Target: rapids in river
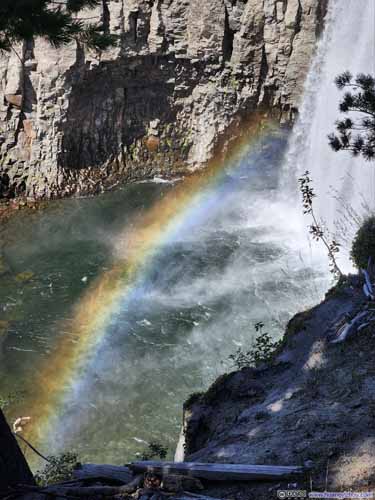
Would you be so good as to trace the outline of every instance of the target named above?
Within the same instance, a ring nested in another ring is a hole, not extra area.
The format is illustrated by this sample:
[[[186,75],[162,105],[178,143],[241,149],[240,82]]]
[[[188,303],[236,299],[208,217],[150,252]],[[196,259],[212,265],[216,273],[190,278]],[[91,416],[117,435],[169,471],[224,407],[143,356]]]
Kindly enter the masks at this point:
[[[233,368],[229,356],[239,348],[247,350],[255,338],[254,324],[260,321],[275,339],[280,337],[291,316],[319,302],[332,281],[323,247],[308,238],[309,219],[303,215],[297,188],[297,177],[309,168],[317,191],[317,209],[334,232],[336,215],[354,205],[361,218],[373,201],[373,173],[360,163],[351,171],[352,157],[328,150],[326,134],[333,130],[340,96],[333,83],[336,74],[345,70],[372,72],[365,67],[373,49],[373,1],[365,0],[347,0],[331,2],[326,27],[309,75],[299,119],[292,132],[274,127],[216,172],[213,181],[191,184],[183,179],[165,183],[162,179],[130,185],[94,198],[59,200],[32,214],[20,212],[0,228],[0,396],[16,398],[8,410],[10,417],[32,415],[33,435],[45,455],[75,450],[81,461],[123,463],[140,455],[150,441],[158,441],[167,446],[172,457],[181,427],[183,401],[192,393],[203,390],[219,375]],[[343,176],[350,173],[364,188],[358,189]],[[345,251],[340,263],[347,272],[351,267]],[[340,224],[341,236],[351,239],[347,227]],[[355,229],[356,217],[346,217]],[[355,21],[358,25],[354,31],[349,29]],[[350,32],[356,40],[351,44]]]
[[[47,428],[39,445],[46,453],[57,453],[67,449],[75,449],[81,460],[120,463],[137,456],[149,441],[163,442],[173,454],[181,423],[183,401],[192,393],[204,389],[219,375],[233,367],[227,357],[241,347],[245,349],[250,346],[255,335],[254,324],[263,320],[266,329],[276,338],[280,337],[286,323],[293,315],[320,300],[329,283],[328,267],[319,247],[311,247],[307,239],[306,220],[301,218],[298,202],[291,207],[278,199],[279,174],[287,142],[287,132],[276,131],[266,137],[234,164],[225,168],[217,182],[188,210],[194,210],[169,240],[161,244],[143,274],[136,292],[122,302],[107,327],[108,332],[96,348],[96,361],[70,375],[84,384],[77,390],[77,380],[64,380],[60,384],[72,383],[64,406],[56,410],[59,420],[52,429]],[[2,394],[18,393],[23,414],[27,414],[29,405],[47,379],[36,382],[36,374],[46,362],[54,363],[53,350],[61,342],[80,343],[79,334],[68,326],[76,303],[95,279],[112,267],[117,258],[116,242],[139,214],[146,213],[180,187],[180,180],[173,183],[151,182],[139,183],[93,198],[55,201],[44,210],[31,215],[17,214],[1,233],[4,270],[0,284],[2,327],[0,376]],[[55,378],[53,371],[47,377]]]

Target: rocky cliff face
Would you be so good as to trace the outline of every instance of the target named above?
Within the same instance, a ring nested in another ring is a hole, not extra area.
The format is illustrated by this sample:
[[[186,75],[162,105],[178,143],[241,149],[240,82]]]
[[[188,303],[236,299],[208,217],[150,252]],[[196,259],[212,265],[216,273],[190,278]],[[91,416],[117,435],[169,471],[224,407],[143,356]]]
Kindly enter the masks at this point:
[[[327,0],[103,0],[102,7],[81,14],[84,18],[103,22],[104,28],[121,36],[119,46],[101,54],[92,53],[75,43],[56,50],[42,40],[25,43],[0,59],[1,92],[0,107],[0,197],[12,197],[22,195],[38,198],[97,192],[120,181],[175,174],[200,167],[208,160],[227,129],[261,106],[285,120],[292,119],[297,107],[305,76],[324,17]]]
[[[315,491],[343,491],[354,489],[371,491],[374,487],[375,458],[371,450],[375,442],[375,381],[372,354],[375,340],[371,323],[366,322],[343,343],[328,343],[329,335],[338,331],[343,324],[369,308],[362,290],[363,280],[357,276],[349,276],[329,292],[321,304],[310,310],[299,314],[290,321],[284,339],[283,346],[273,361],[255,368],[250,367],[221,376],[206,393],[192,395],[185,405],[184,435],[185,439],[184,453],[177,458],[198,462],[238,463],[266,465],[302,465],[306,467],[306,475],[291,481],[269,483],[259,482],[232,488],[225,493],[223,488],[214,487],[205,494],[213,497],[267,500],[277,497],[277,490],[308,490],[313,486]]]

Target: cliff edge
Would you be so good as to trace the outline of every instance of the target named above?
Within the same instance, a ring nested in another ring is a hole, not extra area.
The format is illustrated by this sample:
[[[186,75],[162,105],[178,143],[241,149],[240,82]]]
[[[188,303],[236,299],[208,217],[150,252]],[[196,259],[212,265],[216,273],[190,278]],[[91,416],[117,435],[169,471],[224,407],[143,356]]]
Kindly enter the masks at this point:
[[[94,53],[75,43],[56,50],[42,40],[29,41],[0,57],[0,198],[28,197],[46,198],[99,192],[120,182],[162,175],[169,176],[199,168],[207,162],[230,128],[234,131],[255,109],[262,108],[282,120],[291,121],[296,113],[305,78],[323,22],[328,0],[213,0],[209,2],[194,0],[104,0],[100,7],[80,14],[83,20],[102,22],[104,29],[119,36],[119,46],[102,53]]]
[[[303,466],[306,470],[305,477],[292,482],[255,483],[212,486],[205,494],[222,498],[269,500],[277,497],[277,490],[290,489],[324,491],[345,491],[349,489],[371,491],[375,484],[375,461],[373,451],[375,440],[375,382],[373,356],[375,341],[371,324],[367,323],[357,334],[342,343],[328,343],[327,334],[343,319],[353,318],[361,310],[373,307],[365,302],[359,278],[353,276],[345,283],[332,290],[320,305],[293,318],[288,326],[282,347],[271,365],[243,369],[220,377],[206,393],[195,395],[185,404],[185,461]]]

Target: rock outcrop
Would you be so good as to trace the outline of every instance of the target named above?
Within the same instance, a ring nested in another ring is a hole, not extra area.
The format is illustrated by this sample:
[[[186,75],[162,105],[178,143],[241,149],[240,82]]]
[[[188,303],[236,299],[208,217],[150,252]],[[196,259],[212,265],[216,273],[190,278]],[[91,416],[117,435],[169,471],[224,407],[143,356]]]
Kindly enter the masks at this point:
[[[198,168],[210,159],[215,148],[231,125],[240,126],[242,118],[261,106],[286,121],[293,119],[316,41],[323,22],[328,0],[123,0],[104,0],[101,7],[81,14],[84,19],[101,21],[105,30],[120,36],[119,46],[100,54],[93,53],[74,43],[56,50],[43,40],[28,41],[0,58],[1,92],[0,111],[0,197],[26,196],[40,198],[97,192],[120,181],[175,174]]]
[[[276,465],[299,465],[305,467],[307,474],[292,484],[253,483],[242,488],[247,495],[238,497],[265,500],[276,497],[276,489],[308,490],[313,483],[315,491],[346,491],[350,489],[374,489],[375,455],[370,451],[375,441],[374,413],[375,401],[375,381],[372,357],[374,341],[372,321],[363,324],[357,333],[342,343],[329,343],[327,334],[338,329],[343,320],[348,321],[362,311],[372,310],[362,291],[363,281],[357,276],[351,276],[330,291],[323,302],[311,310],[296,315],[289,323],[282,346],[272,363],[247,368],[221,376],[205,393],[192,395],[184,405],[184,452],[179,458],[187,461]],[[214,488],[206,494],[216,497],[217,493]],[[221,487],[220,495],[226,499],[225,493]],[[231,498],[237,498],[231,490]]]

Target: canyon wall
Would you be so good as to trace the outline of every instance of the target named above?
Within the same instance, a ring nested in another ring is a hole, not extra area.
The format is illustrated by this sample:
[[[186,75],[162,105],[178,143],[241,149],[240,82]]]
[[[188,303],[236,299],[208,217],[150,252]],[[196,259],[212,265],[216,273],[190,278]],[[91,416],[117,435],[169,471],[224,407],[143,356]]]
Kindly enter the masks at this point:
[[[79,14],[88,22],[102,22],[104,29],[119,36],[119,45],[98,55],[75,43],[56,49],[41,39],[27,42],[0,56],[0,197],[11,198],[18,196],[43,198],[100,192],[121,182],[161,175],[168,176],[193,170],[205,164],[229,128],[239,128],[243,119],[259,108],[283,121],[291,122],[297,111],[305,77],[321,29],[328,0],[103,0],[101,7]]]

